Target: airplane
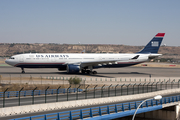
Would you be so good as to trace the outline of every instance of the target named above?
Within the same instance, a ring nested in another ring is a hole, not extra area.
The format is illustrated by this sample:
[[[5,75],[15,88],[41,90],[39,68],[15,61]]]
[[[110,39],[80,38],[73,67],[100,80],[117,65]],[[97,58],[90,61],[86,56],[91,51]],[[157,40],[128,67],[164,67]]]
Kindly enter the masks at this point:
[[[132,54],[126,53],[111,54],[103,53],[104,54],[96,53],[46,53],[32,53],[20,54],[12,56],[8,59],[5,62],[10,65],[15,67],[19,67],[22,69],[22,73],[25,73],[24,68],[56,68],[60,71],[66,70],[68,72],[66,73],[75,74],[81,73],[86,74],[84,73],[91,74],[97,74],[97,71],[93,71],[93,69],[104,68],[108,68],[125,67],[134,65],[142,63],[155,58],[162,55],[163,54],[158,54],[159,47],[161,46],[161,43],[165,34],[166,33],[158,33],[153,38],[142,50],[136,53],[130,53]]]

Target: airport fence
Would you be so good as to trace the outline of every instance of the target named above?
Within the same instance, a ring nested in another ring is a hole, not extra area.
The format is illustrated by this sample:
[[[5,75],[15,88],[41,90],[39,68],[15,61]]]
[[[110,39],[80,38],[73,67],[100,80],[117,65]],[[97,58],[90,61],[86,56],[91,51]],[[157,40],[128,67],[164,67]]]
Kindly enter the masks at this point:
[[[74,110],[62,112],[48,114],[33,116],[20,118],[12,119],[10,120],[33,120],[37,119],[46,120],[50,120],[54,119],[59,120],[67,120],[82,119],[86,119],[90,120],[93,119],[104,116],[104,118],[107,117],[112,119],[119,118],[131,115],[133,115],[138,106],[144,101],[136,101],[134,102],[130,102],[117,104],[102,106],[89,108]],[[151,99],[145,102],[141,105],[138,113],[141,113],[149,111],[154,110],[162,109],[162,105],[176,102],[180,101],[180,95],[176,95],[178,96],[164,97],[160,100],[157,100]],[[119,115],[116,115],[117,114]]]
[[[119,96],[136,94],[152,92],[162,90],[169,89],[180,88],[180,81],[178,82],[167,80],[169,81],[157,82],[139,83],[129,84],[105,85],[105,84],[100,86],[98,85],[94,85],[93,87],[89,85],[86,85],[84,89],[81,89],[79,88],[83,85],[80,85],[76,88],[71,89],[71,84],[68,88],[64,89],[59,89],[48,90],[49,87],[44,90],[40,90],[45,97],[41,96],[41,100],[37,99],[33,99],[36,98],[33,96],[38,95],[39,95],[39,89],[35,94],[35,89],[30,91],[29,94],[33,98],[29,98],[29,103],[27,102],[29,104],[38,104],[40,100],[42,102],[40,103],[55,102],[68,101],[75,100],[86,99],[99,98],[108,97]],[[25,92],[21,91],[23,90],[23,88],[19,91],[15,91],[13,95],[17,96],[18,97],[17,100],[14,101],[14,105],[12,106],[20,106],[21,104],[21,99],[24,99],[19,97],[24,96]],[[2,106],[0,104],[0,107],[5,107],[8,102],[9,99],[4,99],[9,96],[7,89],[6,89],[1,96],[3,96],[2,102],[3,102]],[[45,95],[49,95],[47,94],[52,94],[52,96],[48,97]],[[59,93],[64,93],[60,96],[59,98]],[[27,96],[27,91],[26,94]]]
[[[68,93],[67,92],[67,89],[63,88],[65,89],[57,89],[59,90],[55,89],[48,89],[47,91],[43,90],[32,90],[18,91],[10,91],[0,92],[0,98],[6,97],[8,98],[13,97],[17,97],[21,96],[24,97],[29,96],[33,96],[33,95],[35,96],[40,95],[38,96],[43,95],[45,95],[45,93],[48,95],[59,94],[63,93],[62,94]],[[77,91],[77,89],[75,88],[70,88],[68,91],[70,93],[76,93]],[[82,89],[78,89],[78,92],[82,92]]]

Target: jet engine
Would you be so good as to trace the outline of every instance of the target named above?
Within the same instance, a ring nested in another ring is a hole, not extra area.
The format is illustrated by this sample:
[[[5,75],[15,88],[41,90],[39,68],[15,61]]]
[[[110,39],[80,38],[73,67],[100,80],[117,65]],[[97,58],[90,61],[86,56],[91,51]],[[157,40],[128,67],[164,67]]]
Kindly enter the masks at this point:
[[[80,69],[80,66],[78,65],[70,64],[68,65],[67,66],[67,73],[79,73]]]
[[[58,68],[59,72],[60,71],[66,70],[66,66],[65,66]]]

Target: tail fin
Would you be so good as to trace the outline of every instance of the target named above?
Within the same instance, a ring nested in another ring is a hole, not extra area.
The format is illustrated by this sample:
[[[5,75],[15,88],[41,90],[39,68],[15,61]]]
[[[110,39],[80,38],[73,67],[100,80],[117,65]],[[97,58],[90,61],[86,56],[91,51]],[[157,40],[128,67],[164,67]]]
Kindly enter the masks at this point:
[[[144,48],[140,51],[137,53],[158,53],[158,51],[162,41],[165,34],[166,33],[160,33],[156,34],[156,35]]]

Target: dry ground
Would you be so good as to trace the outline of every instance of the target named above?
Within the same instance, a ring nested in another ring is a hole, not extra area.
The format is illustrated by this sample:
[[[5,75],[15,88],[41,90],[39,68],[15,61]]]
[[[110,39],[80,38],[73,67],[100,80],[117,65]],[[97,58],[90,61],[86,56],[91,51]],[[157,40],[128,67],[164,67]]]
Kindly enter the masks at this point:
[[[59,87],[62,88],[70,88],[68,87],[73,88],[78,88],[79,86],[79,89],[83,89],[87,88],[89,89],[90,87],[93,91],[93,88],[97,85],[88,84],[90,85],[86,84],[87,85],[71,84],[72,85],[68,84],[60,84],[62,85],[55,84],[57,85],[49,84],[42,84],[44,85],[36,84],[16,84],[2,85],[2,87],[0,83],[1,89],[0,87],[0,92],[2,92],[6,90],[8,87],[8,91],[19,91],[22,87],[24,91],[25,90],[32,90],[36,88],[37,87],[36,91],[37,90],[44,90],[48,88],[49,89],[58,89]],[[98,84],[98,86],[96,89],[100,89],[98,87],[102,87],[102,84]],[[108,86],[110,85],[105,85]]]
[[[0,64],[5,64],[5,61],[1,61],[0,59]]]

